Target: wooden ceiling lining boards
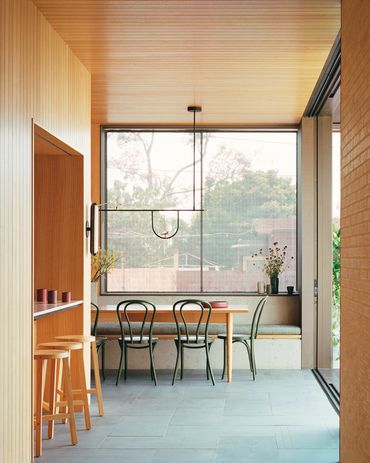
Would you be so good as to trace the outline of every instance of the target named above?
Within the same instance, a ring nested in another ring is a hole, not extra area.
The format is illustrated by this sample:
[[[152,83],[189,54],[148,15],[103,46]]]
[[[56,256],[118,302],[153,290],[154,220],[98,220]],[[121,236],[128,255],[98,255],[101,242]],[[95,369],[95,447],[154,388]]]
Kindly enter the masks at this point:
[[[92,74],[92,101],[93,121],[99,123],[173,123],[187,123],[186,106],[191,103],[203,104],[204,108],[204,123],[298,123],[340,26],[340,0],[253,0],[174,0],[170,1],[84,0],[33,0],[40,10]]]

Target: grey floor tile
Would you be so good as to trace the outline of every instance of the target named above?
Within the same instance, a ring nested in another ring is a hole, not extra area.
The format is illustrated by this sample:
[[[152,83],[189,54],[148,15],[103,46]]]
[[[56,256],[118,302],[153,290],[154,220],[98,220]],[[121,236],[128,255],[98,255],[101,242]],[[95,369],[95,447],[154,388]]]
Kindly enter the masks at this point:
[[[216,462],[223,461],[231,461],[232,458],[234,462],[241,461],[239,462],[252,460],[263,461],[271,460],[277,458],[278,450],[275,437],[271,436],[251,436],[249,437],[228,437],[220,438],[219,443],[219,447]]]
[[[214,398],[210,395],[206,398],[198,398],[195,394],[192,398],[190,397],[183,398],[182,400],[178,401],[178,407],[183,408],[195,408],[203,410],[208,410],[223,409],[225,405],[225,398]]]
[[[223,409],[202,409],[186,407],[178,407],[175,412],[169,424],[172,425],[200,426],[205,427],[212,425],[221,425],[223,421]]]
[[[71,449],[45,451],[43,456],[35,461],[38,463],[101,463],[152,463],[155,454],[154,450],[132,449],[95,449],[92,451],[85,449],[81,449],[77,447]]]
[[[306,450],[308,449],[278,449],[278,458],[275,463],[339,463],[339,453],[338,449],[322,449],[318,450],[314,449]]]
[[[197,449],[196,453],[194,450],[181,449],[181,451],[173,450],[162,449],[156,451],[152,463],[214,463],[216,458],[217,452],[216,450],[203,450]]]
[[[131,448],[144,449],[216,449],[218,445],[218,438],[205,436],[189,437],[184,436],[180,437],[165,437],[161,438],[147,437],[107,437],[102,444],[100,448],[122,448],[127,449]]]
[[[143,415],[139,416],[133,415],[122,418],[114,427],[109,434],[110,437],[160,437],[166,434],[171,417],[167,416],[153,416],[151,415],[147,416]]]
[[[174,436],[178,437],[185,436],[183,437],[211,436],[220,438],[225,437],[238,437],[242,436],[247,437],[267,437],[265,436],[275,437],[279,426],[256,426],[252,425],[248,426],[241,426],[230,424],[226,427],[225,424],[219,425],[215,425],[211,422],[207,427],[201,426],[176,426],[174,425],[169,427],[166,436]]]
[[[313,426],[288,426],[280,428],[281,432],[280,439],[278,439],[278,448],[303,449],[334,449],[338,448],[339,442],[339,434],[335,437],[330,433],[327,427],[320,424]]]
[[[271,415],[272,413],[270,402],[265,400],[261,401],[257,400],[233,400],[228,399],[225,401],[224,416],[234,416],[243,415],[247,416],[254,415]]]

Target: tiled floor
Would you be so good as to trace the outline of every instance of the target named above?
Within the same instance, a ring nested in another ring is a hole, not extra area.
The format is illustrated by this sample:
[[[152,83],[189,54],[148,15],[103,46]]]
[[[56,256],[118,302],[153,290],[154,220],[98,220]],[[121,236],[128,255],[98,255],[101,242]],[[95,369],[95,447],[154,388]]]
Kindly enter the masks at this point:
[[[50,441],[44,440],[44,454],[39,463],[198,463],[258,463],[307,463],[334,463],[338,461],[338,436],[339,422],[336,414],[310,371],[260,370],[254,383],[247,372],[235,371],[232,384],[218,380],[215,387],[206,382],[204,372],[186,372],[184,381],[178,381],[173,388],[170,383],[171,373],[159,372],[159,387],[153,386],[146,373],[130,373],[128,380],[116,387],[112,376],[105,381],[103,391],[106,416],[98,417],[95,399],[92,404],[93,426],[91,431],[83,430],[83,418],[78,416],[79,444],[74,447],[70,446],[67,425],[56,425],[56,437]]]

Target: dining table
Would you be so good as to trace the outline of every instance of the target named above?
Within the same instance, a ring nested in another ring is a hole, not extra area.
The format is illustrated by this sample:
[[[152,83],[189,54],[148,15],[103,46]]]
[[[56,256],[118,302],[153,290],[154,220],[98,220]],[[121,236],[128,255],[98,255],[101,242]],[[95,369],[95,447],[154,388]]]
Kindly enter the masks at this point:
[[[247,306],[241,307],[233,307],[213,308],[209,323],[225,324],[225,328],[227,337],[227,380],[230,384],[232,380],[232,373],[233,351],[232,347],[233,335],[233,318],[234,314],[247,314],[249,311]],[[173,311],[173,306],[169,304],[157,304],[156,308],[155,323],[175,323]],[[117,305],[100,305],[99,318],[99,322],[118,322],[117,313]],[[199,320],[199,307],[186,308],[186,321],[192,323],[197,323]],[[134,306],[129,308],[130,314],[130,321],[141,321],[143,313],[145,309],[139,306],[134,308]],[[92,306],[92,313],[94,318],[96,309]]]

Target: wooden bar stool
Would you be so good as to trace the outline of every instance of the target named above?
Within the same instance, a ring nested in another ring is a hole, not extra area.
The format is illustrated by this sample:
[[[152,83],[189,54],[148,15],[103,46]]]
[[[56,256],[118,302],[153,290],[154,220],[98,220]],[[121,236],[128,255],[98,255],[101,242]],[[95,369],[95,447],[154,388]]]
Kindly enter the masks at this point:
[[[57,336],[56,339],[60,340],[64,340],[85,343],[89,343],[91,346],[91,353],[93,370],[94,374],[95,388],[89,389],[86,391],[90,394],[96,394],[97,397],[99,414],[100,416],[104,416],[104,412],[102,396],[101,384],[100,377],[98,356],[97,351],[96,340],[95,336],[85,335],[64,335],[62,336]]]
[[[83,354],[83,342],[63,341],[51,341],[53,342],[40,343],[37,347],[41,349],[55,349],[68,351],[71,359],[71,351],[76,351],[78,364],[77,364],[80,379],[81,389],[73,390],[73,394],[77,394],[81,395],[81,399],[73,398],[73,403],[74,407],[81,405],[83,408],[86,429],[90,430],[91,428],[90,409],[89,411],[88,395]],[[67,405],[65,400],[64,385],[62,390],[61,386],[63,375],[62,363],[60,361],[59,368],[57,371],[57,393],[60,397],[60,401],[55,402],[55,400],[49,403],[52,408],[52,413],[55,413],[55,408],[65,407]],[[54,434],[54,423],[53,421],[49,423],[48,433],[48,437],[52,438]]]
[[[36,441],[35,452],[35,456],[38,457],[42,455],[42,421],[53,421],[59,419],[68,419],[70,428],[71,439],[72,445],[76,445],[78,441],[77,437],[75,420],[73,402],[73,396],[69,364],[69,352],[64,350],[46,349],[38,349],[34,351],[34,359],[36,362],[36,374],[37,388],[36,393],[35,416]],[[64,413],[54,413],[53,408],[49,404],[49,413],[43,416],[43,403],[47,364],[50,361],[50,369],[51,373],[50,382],[51,401],[55,401],[56,389],[56,360],[62,361],[63,365],[65,381],[65,385],[66,409]]]

